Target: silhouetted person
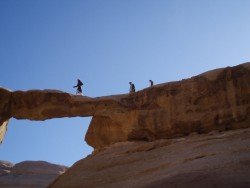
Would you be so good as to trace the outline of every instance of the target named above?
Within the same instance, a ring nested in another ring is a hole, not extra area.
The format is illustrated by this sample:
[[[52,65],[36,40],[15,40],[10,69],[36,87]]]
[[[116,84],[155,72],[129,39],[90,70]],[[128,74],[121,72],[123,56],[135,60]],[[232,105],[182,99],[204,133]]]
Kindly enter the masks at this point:
[[[151,80],[149,80],[150,84],[150,87],[154,86],[153,85],[153,81]]]
[[[77,86],[76,94],[78,94],[82,95],[82,90],[81,86],[83,86],[83,84],[80,79],[77,79],[77,85],[72,88],[76,88]]]
[[[130,86],[130,93],[134,93],[135,91],[135,85],[131,82],[129,82]]]

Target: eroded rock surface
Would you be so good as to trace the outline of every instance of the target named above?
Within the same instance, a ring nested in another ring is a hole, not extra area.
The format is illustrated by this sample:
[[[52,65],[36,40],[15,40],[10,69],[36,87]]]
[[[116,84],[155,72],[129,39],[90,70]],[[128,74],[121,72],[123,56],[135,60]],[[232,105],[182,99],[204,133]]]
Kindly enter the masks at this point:
[[[4,161],[0,160],[0,176],[6,174],[10,173],[11,170],[14,165],[14,164],[11,163],[7,161]]]
[[[0,161],[0,187],[12,187],[25,188],[29,187],[40,188],[44,188],[48,186],[54,179],[63,173],[67,170],[67,167],[60,165],[52,164],[47,162],[41,161],[26,161],[19,163],[15,164],[15,165],[9,162],[5,161]]]
[[[172,188],[176,187],[181,188],[205,188],[218,187],[222,188],[235,187],[245,188],[250,187],[250,128],[244,129],[220,132],[218,131],[213,131],[208,134],[193,134],[185,137],[172,139],[163,139],[150,142],[137,141],[133,142],[123,142],[117,143],[103,149],[99,152],[77,162],[63,174],[56,179],[49,187],[52,188],[68,188],[72,187],[77,188],[88,187],[99,188],[138,188],[142,187],[147,188],[163,188],[168,187]]]
[[[133,94],[119,95],[104,97],[92,98],[72,95],[67,93],[51,90],[9,91],[4,89],[0,89],[0,122],[2,125],[0,129],[0,137],[3,137],[7,125],[3,122],[7,122],[9,118],[13,117],[18,119],[42,120],[60,117],[93,116],[85,138],[86,142],[97,150],[114,143],[135,140],[146,140],[151,141],[159,139],[178,137],[189,134],[193,132],[206,133],[213,130],[228,130],[240,128],[245,128],[250,126],[250,63],[246,63],[241,65],[214,70],[202,74],[185,80],[156,85],[137,92]]]

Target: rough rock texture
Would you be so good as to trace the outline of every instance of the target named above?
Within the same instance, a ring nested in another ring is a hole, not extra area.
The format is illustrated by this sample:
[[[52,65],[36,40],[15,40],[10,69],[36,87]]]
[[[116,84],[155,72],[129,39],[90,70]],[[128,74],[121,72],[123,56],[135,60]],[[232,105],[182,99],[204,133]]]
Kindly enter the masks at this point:
[[[46,187],[58,176],[66,171],[67,167],[59,165],[57,165],[42,161],[26,161],[13,165],[12,163],[5,161],[0,161],[0,187],[15,187],[22,188],[32,187],[37,188],[41,187],[42,188]]]
[[[11,94],[11,91],[6,89],[0,88],[0,143],[2,143],[4,136],[7,130],[8,121],[9,113],[10,113],[9,110]]]
[[[0,123],[6,122],[11,117],[18,119],[43,120],[58,117],[93,116],[85,138],[86,142],[97,150],[114,143],[133,140],[146,140],[151,141],[164,138],[169,138],[178,137],[189,134],[193,132],[206,133],[213,130],[226,130],[249,127],[250,123],[250,63],[246,63],[241,65],[210,71],[194,77],[180,81],[172,82],[158,85],[142,90],[130,95],[117,95],[105,97],[93,98],[72,95],[58,91],[50,90],[41,90],[19,91],[11,92],[4,89],[0,89]],[[3,135],[6,129],[2,125],[0,131],[0,136]]]
[[[0,131],[0,143],[2,143],[4,137],[7,130],[8,120],[4,121],[1,122]]]
[[[223,187],[231,188],[235,187],[246,188],[250,188],[250,128],[246,129],[236,130],[221,132],[217,131],[213,131],[207,134],[193,134],[186,137],[171,139],[163,139],[151,142],[145,142],[141,141],[117,143],[106,148],[99,152],[77,162],[62,175],[57,178],[49,187],[52,188],[80,188],[84,187],[101,188],[138,188],[142,187],[147,188],[190,188],[207,188],[216,187],[225,188]]]
[[[185,80],[156,85],[132,94],[128,94],[94,98],[73,95],[59,91],[51,90],[9,91],[0,87],[0,139],[1,141],[7,129],[8,120],[12,117],[19,119],[42,120],[61,117],[93,116],[85,138],[88,144],[95,148],[93,154],[84,159],[79,161],[52,183],[49,187],[157,187],[250,187],[250,62],[241,65],[214,70]],[[39,187],[43,177],[48,180],[47,174],[52,174],[48,170],[44,171],[39,168],[32,169],[28,165],[20,164],[13,167],[9,164],[1,167],[0,185],[7,186],[10,182],[27,186],[33,185]]]
[[[14,165],[11,163],[7,161],[4,161],[0,160],[0,176],[6,174],[10,173],[11,170]]]
[[[205,133],[215,129],[222,130],[226,130],[250,126],[250,73],[249,63],[244,66],[237,66],[233,68],[227,68],[205,73],[201,75],[186,80],[164,84],[143,90],[135,94],[120,99],[120,103],[131,110],[127,112],[116,112],[109,115],[94,116],[92,120],[86,136],[86,141],[95,148],[99,148],[119,141],[132,140],[148,140],[150,141],[162,138],[169,138],[186,135],[192,132],[196,132]]]

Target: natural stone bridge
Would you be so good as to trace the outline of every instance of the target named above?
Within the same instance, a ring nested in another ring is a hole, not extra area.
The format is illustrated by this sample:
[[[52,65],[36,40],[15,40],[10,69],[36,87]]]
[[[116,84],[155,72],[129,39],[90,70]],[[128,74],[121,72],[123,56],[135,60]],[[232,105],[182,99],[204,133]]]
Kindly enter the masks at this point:
[[[11,117],[18,119],[41,120],[64,117],[79,117],[93,116],[85,138],[86,142],[97,150],[113,143],[130,140],[146,140],[151,141],[156,139],[178,137],[178,136],[187,135],[192,132],[206,133],[212,130],[223,130],[250,127],[250,62],[233,67],[213,70],[185,80],[156,85],[137,92],[133,94],[127,94],[93,98],[73,95],[64,92],[52,90],[40,90],[18,91],[12,92],[0,87],[0,141],[2,141],[7,128],[7,123]]]

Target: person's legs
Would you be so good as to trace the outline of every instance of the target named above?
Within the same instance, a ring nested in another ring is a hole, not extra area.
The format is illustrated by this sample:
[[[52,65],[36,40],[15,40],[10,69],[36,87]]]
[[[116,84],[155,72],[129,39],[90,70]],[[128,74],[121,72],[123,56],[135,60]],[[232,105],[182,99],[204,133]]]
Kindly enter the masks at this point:
[[[80,86],[78,86],[76,93],[77,94],[78,94],[82,95],[82,90]]]

